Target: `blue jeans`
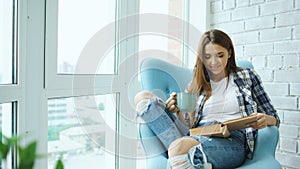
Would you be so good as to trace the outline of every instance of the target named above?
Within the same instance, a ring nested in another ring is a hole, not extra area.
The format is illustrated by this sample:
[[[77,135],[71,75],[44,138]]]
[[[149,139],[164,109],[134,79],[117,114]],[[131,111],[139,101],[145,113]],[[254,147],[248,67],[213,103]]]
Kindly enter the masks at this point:
[[[221,169],[230,168],[234,168],[240,165],[244,162],[245,158],[246,151],[245,134],[241,131],[232,131],[229,138],[203,137],[205,136],[188,136],[188,128],[183,125],[174,115],[167,110],[163,101],[159,99],[151,99],[149,104],[145,110],[141,113],[140,117],[144,120],[146,124],[155,134],[161,142],[166,152],[170,144],[175,140],[182,137],[192,137],[199,141],[201,145],[208,162],[211,163],[214,169],[223,168]],[[200,152],[199,146],[195,146],[190,149],[188,156],[191,162],[195,168],[203,169],[203,154],[201,150]],[[206,124],[200,124],[203,125],[208,125]]]
[[[188,133],[188,128],[182,124],[180,120],[178,120],[174,114],[175,113],[170,113],[166,108],[165,104],[161,99],[155,98],[157,99],[151,99],[149,104],[145,110],[139,115],[143,120],[146,124],[153,132],[156,135],[163,145],[164,149],[164,151],[167,151],[170,144],[175,140],[184,136]]]
[[[244,161],[246,157],[246,151],[245,134],[241,131],[230,131],[231,134],[229,138],[206,137],[197,135],[192,137],[199,141],[206,156],[209,163],[211,163],[214,169],[218,169],[235,168],[241,165]],[[196,145],[195,147],[191,148],[188,155],[190,160],[196,169],[197,168],[202,169],[203,161],[203,154],[200,150]]]

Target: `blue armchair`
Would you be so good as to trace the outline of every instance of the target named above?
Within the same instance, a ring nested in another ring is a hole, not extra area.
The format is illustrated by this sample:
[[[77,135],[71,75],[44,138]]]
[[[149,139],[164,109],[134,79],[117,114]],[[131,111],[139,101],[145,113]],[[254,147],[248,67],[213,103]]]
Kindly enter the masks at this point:
[[[191,81],[192,75],[192,70],[182,67],[177,66],[158,59],[154,59],[146,59],[142,62],[141,67],[141,76],[142,88],[145,90],[151,91],[161,98],[165,100],[169,97],[170,93],[184,91],[187,84]],[[279,136],[278,128],[273,126],[259,130],[257,139],[256,148],[254,154],[254,158],[251,160],[246,160],[244,164],[237,169],[281,169],[281,166],[275,158],[275,152]],[[167,164],[167,153],[163,149],[159,141],[154,134],[146,125],[141,123],[138,127],[139,135],[142,144],[147,158],[146,163],[147,169],[165,169]],[[241,67],[253,68],[252,64],[247,61],[238,61],[237,64]],[[268,142],[268,144],[264,143]]]

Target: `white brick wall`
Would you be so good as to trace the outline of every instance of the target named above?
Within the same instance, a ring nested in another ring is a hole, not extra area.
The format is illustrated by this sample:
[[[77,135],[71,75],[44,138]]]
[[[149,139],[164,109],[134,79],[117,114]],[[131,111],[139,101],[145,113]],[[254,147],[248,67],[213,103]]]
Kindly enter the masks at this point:
[[[249,7],[245,7],[239,8],[233,11],[232,12],[232,20],[239,20],[244,19],[257,17],[259,14],[259,10],[258,6],[251,6]],[[243,13],[243,15],[240,14]]]
[[[236,0],[236,6],[239,7],[244,7],[249,5],[249,0]]]
[[[257,4],[262,3],[266,0],[250,0],[250,5],[254,5]]]
[[[296,70],[276,70],[274,74],[274,81],[281,82],[287,82],[300,83],[300,69]]]
[[[299,56],[296,54],[285,54],[283,58],[283,67],[287,69],[295,69],[299,68],[300,62]]]
[[[264,87],[267,93],[271,96],[288,96],[289,92],[289,84],[287,83],[278,83],[268,82],[264,82]]]
[[[276,18],[277,18],[276,21],[276,26],[280,27],[281,26],[299,25],[300,23],[300,18],[299,20],[300,12],[300,11],[291,11],[293,12],[281,13],[283,14],[278,14]]]
[[[245,29],[248,30],[260,30],[268,28],[273,28],[275,24],[275,20],[274,16],[266,16],[262,17],[258,17],[253,19],[245,20]]]
[[[244,52],[245,50],[245,52],[248,56],[259,55],[265,55],[272,54],[273,52],[273,43],[257,43],[255,44],[245,45]]]
[[[280,145],[281,150],[283,150],[287,152],[296,153],[297,153],[297,140],[293,139],[283,138],[280,139],[280,143],[281,147]]]
[[[222,1],[214,1],[216,2],[211,2],[211,7],[210,5],[212,13],[214,13],[222,11]]]
[[[293,33],[293,39],[300,39],[300,26],[298,25],[299,26],[294,26]]]
[[[274,79],[274,75],[273,70],[263,69],[259,69],[257,68],[256,70],[260,76],[263,81],[268,82],[272,82]]]
[[[293,96],[270,96],[272,100],[272,104],[273,103],[275,108],[279,109],[288,110],[297,110],[298,108],[298,98]]]
[[[276,28],[261,30],[260,33],[260,40],[261,42],[272,41],[277,41],[288,40],[292,39],[292,29],[288,27],[284,27],[280,28]]]
[[[298,138],[299,131],[297,126],[292,125],[288,125],[282,124],[279,129],[281,137],[290,138],[290,139],[294,139]],[[284,113],[286,113],[285,111]]]
[[[298,143],[297,149],[298,147],[297,151],[297,154],[300,155],[300,141],[298,139],[297,143],[298,141],[297,145]]]
[[[285,41],[275,42],[274,45],[274,52],[277,53],[295,53],[300,51],[300,40],[294,40],[292,41]]]
[[[300,95],[300,83],[291,83],[290,86],[290,95],[300,96],[298,95]]]
[[[260,5],[260,9],[262,17],[264,15],[268,15],[281,13],[289,11],[293,9],[293,0],[278,0],[280,1],[276,1],[268,3],[267,3]]]
[[[235,55],[241,57],[245,56],[243,54],[243,48],[245,48],[241,45],[235,45]]]
[[[212,19],[212,23],[220,23],[229,22],[231,19],[231,13],[229,12],[224,12],[220,13],[215,13],[211,14]]]
[[[214,28],[217,28],[227,32],[229,34],[233,33],[242,32],[244,31],[244,22],[242,21],[231,21],[233,22],[219,23],[215,24]]]
[[[271,56],[267,56],[267,63],[266,67],[270,69],[279,69],[283,67],[283,56],[281,55],[269,55]]]
[[[296,9],[300,9],[300,1],[298,0],[296,0],[295,3]]]
[[[292,168],[299,169],[300,163],[300,156],[294,155],[295,154],[290,154],[285,152],[281,152],[276,154],[277,159],[281,159],[280,160],[281,165],[285,166],[289,166],[290,168],[288,169]]]
[[[300,169],[300,9],[300,0],[213,0],[211,3],[211,27],[223,30],[231,36],[236,47],[236,55],[237,59],[243,59],[252,61],[255,69],[261,77],[265,88],[269,94],[273,104],[277,111],[281,120],[279,145],[276,153],[276,157],[284,169]]]
[[[284,122],[284,111],[280,110],[277,110],[277,112],[278,114],[282,124],[284,124],[285,120]]]
[[[222,9],[227,10],[235,8],[235,0],[225,0],[227,1],[223,1],[224,8]]]
[[[299,125],[300,119],[300,111],[285,111],[284,114],[285,114],[284,117],[287,122],[285,123],[291,124],[297,126],[295,125]]]
[[[265,67],[266,63],[266,57],[264,56],[254,56],[256,57],[252,57],[252,64],[255,65],[255,69],[263,69]]]
[[[234,34],[231,36],[233,40],[236,45],[247,44],[257,43],[259,40],[259,32],[257,31],[253,31],[249,32],[245,32],[237,34]]]

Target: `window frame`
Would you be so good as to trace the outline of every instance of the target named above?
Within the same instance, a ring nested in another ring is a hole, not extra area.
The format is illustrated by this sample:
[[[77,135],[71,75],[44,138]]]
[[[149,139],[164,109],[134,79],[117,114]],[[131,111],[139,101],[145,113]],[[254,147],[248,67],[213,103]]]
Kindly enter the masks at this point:
[[[127,95],[123,94],[123,93],[127,92],[127,85],[131,79],[125,76],[121,73],[125,72],[132,75],[136,69],[137,71],[137,66],[136,62],[121,62],[127,59],[131,52],[137,49],[136,45],[137,38],[133,38],[124,40],[119,40],[121,35],[126,37],[127,33],[138,28],[127,25],[120,25],[118,18],[126,17],[132,13],[136,13],[138,1],[134,0],[129,2],[116,0],[116,36],[115,43],[116,47],[115,52],[115,64],[119,65],[118,68],[113,75],[103,75],[99,74],[95,75],[83,74],[76,75],[70,74],[57,74],[57,59],[56,55],[57,35],[58,4],[56,0],[46,2],[45,25],[46,34],[45,35],[45,60],[44,94],[47,99],[55,98],[70,97],[93,95],[97,95],[115,93],[117,97],[116,99],[117,105],[117,113],[119,117],[117,117],[116,136],[116,168],[120,168],[120,166],[128,166],[128,168],[135,168],[135,161],[120,157],[120,154],[128,152],[136,153],[129,148],[136,144],[125,139],[121,139],[119,135],[131,135],[135,133],[136,127],[133,123],[122,117],[121,112],[133,111],[124,104],[122,102],[128,101]],[[73,87],[73,81],[75,77],[78,82],[88,82],[90,83],[83,84],[78,87]],[[112,85],[114,80],[118,80],[119,83],[113,88]],[[120,146],[125,144],[129,146]]]
[[[57,66],[56,59],[49,59],[55,55],[55,45],[47,46],[55,41],[53,38],[56,32],[50,32],[57,24],[55,18],[55,13],[57,8],[53,8],[53,1],[39,0],[29,0],[25,1],[19,0],[15,0],[17,7],[17,30],[13,33],[17,34],[14,44],[17,51],[16,58],[13,62],[16,73],[16,84],[0,85],[0,93],[3,95],[0,98],[0,103],[11,102],[16,103],[13,109],[16,113],[16,133],[26,135],[22,143],[27,143],[33,140],[38,141],[38,145],[37,150],[39,154],[47,154],[47,147],[48,137],[47,133],[48,127],[48,106],[47,102],[49,98],[70,97],[74,96],[89,95],[112,93],[118,93],[119,107],[118,109],[127,112],[132,111],[127,104],[129,98],[124,93],[128,92],[128,79],[131,79],[131,74],[120,74],[125,70],[133,73],[138,71],[137,58],[131,63],[127,63],[114,75],[97,75],[94,88],[91,90],[88,85],[77,88],[77,93],[74,95],[72,87],[72,75],[57,75]],[[125,60],[127,56],[138,50],[138,38],[130,38],[117,45],[117,63],[120,64]],[[139,9],[139,0],[134,0],[129,2],[118,0],[116,5],[119,9],[117,16],[119,18],[138,13]],[[128,122],[120,116],[118,120],[120,121],[117,128],[122,134],[136,137],[135,133],[131,129],[136,128],[135,124]],[[123,34],[129,34],[133,30],[138,32],[138,27],[130,25],[117,25],[117,37]],[[125,166],[129,166],[126,168],[135,168],[135,159],[130,159],[122,158],[116,162],[116,167]],[[117,140],[119,148],[117,152],[121,154],[123,152],[132,151],[131,146],[121,146],[119,145],[134,144],[121,139]],[[36,161],[35,168],[47,168],[47,158],[41,158]],[[120,81],[119,86],[112,92],[110,81],[116,78]],[[93,79],[95,76],[87,75],[79,75],[80,80]],[[206,6],[205,18],[209,17],[208,7],[210,1],[206,0],[203,2]],[[136,80],[133,85],[139,88],[140,84]],[[208,21],[205,27],[209,27]],[[99,83],[104,80],[107,83]]]

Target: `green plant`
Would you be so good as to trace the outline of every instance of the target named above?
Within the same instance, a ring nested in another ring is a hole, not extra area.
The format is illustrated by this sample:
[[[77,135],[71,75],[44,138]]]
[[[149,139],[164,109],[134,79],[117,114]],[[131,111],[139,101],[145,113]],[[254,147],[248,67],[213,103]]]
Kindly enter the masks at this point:
[[[33,169],[34,165],[36,159],[42,157],[36,153],[36,149],[37,143],[36,141],[33,141],[28,144],[24,146],[20,145],[21,136],[13,136],[9,138],[10,137],[3,136],[1,132],[0,131],[0,136],[1,140],[0,145],[0,156],[3,161],[6,162],[7,157],[10,151],[11,152],[16,151],[18,155],[18,162],[17,169]],[[56,164],[56,165],[55,169],[64,169],[63,162],[59,159]]]

